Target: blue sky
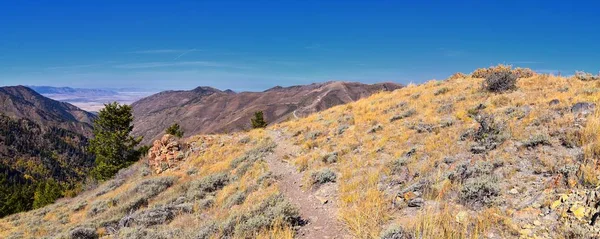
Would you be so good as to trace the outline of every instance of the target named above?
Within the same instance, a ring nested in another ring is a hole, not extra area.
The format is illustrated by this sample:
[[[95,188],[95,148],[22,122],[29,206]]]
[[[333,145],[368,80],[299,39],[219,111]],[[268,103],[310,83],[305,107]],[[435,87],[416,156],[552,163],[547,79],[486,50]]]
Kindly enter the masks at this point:
[[[368,83],[386,81],[405,83],[445,78],[456,71],[469,72],[476,68],[504,62],[545,72],[561,71],[564,75],[578,70],[599,71],[600,46],[597,42],[600,36],[599,4],[594,2],[541,1],[397,1],[114,1],[0,1],[0,85],[42,85],[84,87],[136,87],[150,89],[189,89],[203,84],[223,89],[246,90],[262,90],[277,85],[290,85],[333,80],[359,81]]]

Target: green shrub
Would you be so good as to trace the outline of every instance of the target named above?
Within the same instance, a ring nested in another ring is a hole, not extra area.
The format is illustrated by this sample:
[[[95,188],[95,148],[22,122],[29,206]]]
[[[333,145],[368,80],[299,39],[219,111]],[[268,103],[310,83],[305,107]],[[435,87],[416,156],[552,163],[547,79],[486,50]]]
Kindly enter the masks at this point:
[[[215,173],[217,174],[212,174],[204,177],[198,180],[191,182],[187,190],[187,196],[188,200],[202,199],[206,197],[207,194],[215,192],[221,189],[226,186],[229,182],[229,177],[224,173]]]
[[[269,186],[276,181],[276,177],[274,176],[272,172],[266,172],[257,178],[257,181],[256,181],[258,185],[262,185],[264,184],[267,186]]]
[[[105,194],[121,186],[125,181],[126,180],[115,178],[105,183],[99,190],[95,195],[97,197]]]
[[[147,204],[148,200],[156,196],[171,186],[176,181],[176,177],[167,176],[167,177],[152,178],[145,180],[140,183],[134,188],[115,199],[123,204],[120,207],[121,212],[128,213],[141,207]]]
[[[73,206],[71,208],[72,211],[75,212],[79,211],[86,207],[88,203],[86,203],[88,202],[84,200],[82,201],[81,201],[77,203]]]
[[[548,136],[542,134],[538,134],[532,136],[528,139],[523,142],[523,147],[532,148],[536,147],[540,145],[551,145],[549,140]]]
[[[247,162],[250,164],[254,163],[255,161],[260,159],[264,157],[268,153],[273,152],[273,150],[277,145],[272,141],[267,141],[250,150],[246,152],[242,155],[238,157],[231,161],[230,166],[230,168],[234,169],[235,168],[243,162]]]
[[[406,157],[401,157],[397,159],[392,161],[389,166],[391,170],[392,174],[396,174],[401,172],[403,168],[407,165],[408,161],[408,158]]]
[[[196,239],[208,239],[212,238],[215,234],[219,232],[219,225],[217,222],[213,221],[209,221],[207,222],[201,226],[196,237]]]
[[[175,213],[173,210],[169,210],[169,208],[163,208],[159,207],[159,208],[146,209],[136,213],[132,218],[132,225],[140,225],[146,227],[157,225],[161,225],[166,223],[170,221],[175,217]]]
[[[312,132],[308,132],[305,137],[306,140],[314,140],[323,134],[319,131],[310,131]]]
[[[165,130],[165,133],[168,134],[172,135],[178,138],[182,138],[184,134],[184,132],[181,128],[179,124],[176,123],[172,125]]]
[[[97,234],[95,229],[86,227],[78,227],[71,230],[69,234],[71,239],[96,239],[98,238],[98,234]]]
[[[108,209],[108,203],[107,201],[101,200],[102,201],[97,201],[93,203],[87,213],[88,217],[92,217],[105,211]]]
[[[238,143],[242,144],[246,144],[250,142],[251,140],[252,139],[248,136],[245,136],[239,140]]]
[[[450,89],[446,87],[443,87],[439,89],[434,92],[434,94],[435,96],[439,95],[444,94],[450,91]]]
[[[474,132],[470,133],[477,145],[473,146],[470,150],[474,153],[484,153],[494,149],[503,142],[504,142],[507,137],[503,133],[504,126],[496,121],[493,115],[479,115],[474,118],[478,122],[479,126]],[[463,138],[468,136],[465,135]]]
[[[498,64],[500,65],[490,67],[488,68],[480,68],[471,73],[471,77],[476,78],[487,78],[496,73],[501,72],[509,72],[513,74],[519,78],[527,78],[535,76],[536,74],[534,71],[528,68],[522,68],[518,67],[512,70],[512,66],[508,65]]]
[[[270,229],[278,218],[279,219],[291,226],[297,225],[300,221],[300,217],[298,209],[293,206],[290,202],[286,200],[284,196],[280,194],[272,195],[250,211],[241,215],[235,215],[231,217],[223,223],[223,231],[226,235],[233,231],[237,237],[244,238],[251,238],[259,232],[266,229]],[[234,231],[231,227],[236,221],[238,224],[234,226]]]
[[[333,152],[322,156],[322,161],[325,163],[329,164],[336,163],[338,160],[338,154],[337,152]]]
[[[460,194],[460,198],[466,205],[470,205],[475,207],[480,206],[487,206],[492,205],[495,201],[496,197],[500,195],[500,189],[497,181],[497,177],[486,175],[482,176],[468,179],[463,185]]]
[[[257,128],[266,128],[267,124],[267,123],[264,118],[263,112],[262,111],[258,111],[254,113],[254,118],[251,119],[251,122],[252,128],[256,129]]]
[[[490,92],[499,93],[508,91],[516,89],[516,85],[518,77],[518,75],[510,71],[506,70],[504,71],[500,71],[494,72],[487,76],[483,84],[484,89]]]
[[[390,228],[382,232],[380,236],[380,239],[410,239],[414,238],[412,235],[405,231],[402,227],[398,225],[395,225]]]
[[[215,202],[214,197],[205,197],[205,198],[200,200],[197,202],[198,206],[202,209],[206,209],[211,207],[213,206]]]
[[[390,118],[390,122],[392,122],[406,118],[407,118],[416,114],[418,112],[414,109],[410,109],[408,110],[407,110],[398,115],[392,116],[394,117]]]
[[[455,166],[453,170],[448,173],[448,178],[454,182],[464,182],[468,179],[482,176],[491,175],[496,166],[486,161],[479,161],[473,165],[468,161],[464,161],[459,163]]]
[[[337,178],[337,176],[335,172],[328,168],[326,168],[319,171],[312,172],[311,175],[311,183],[314,185],[321,185],[330,182],[335,182]]]
[[[344,125],[340,125],[337,130],[337,135],[342,135],[349,127],[349,125],[343,124]]]
[[[245,201],[247,192],[243,191],[238,191],[236,192],[230,196],[229,196],[224,205],[225,208],[230,208],[236,205],[240,205],[241,204]]]
[[[590,73],[585,72],[581,71],[576,71],[575,75],[573,76],[577,79],[583,81],[591,81],[600,80],[600,75],[593,75]]]

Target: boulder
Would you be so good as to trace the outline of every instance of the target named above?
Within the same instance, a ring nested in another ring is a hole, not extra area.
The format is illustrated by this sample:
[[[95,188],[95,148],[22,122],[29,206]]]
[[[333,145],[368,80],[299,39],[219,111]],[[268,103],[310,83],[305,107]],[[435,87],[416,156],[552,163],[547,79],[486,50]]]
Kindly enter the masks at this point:
[[[577,116],[586,116],[594,112],[595,108],[596,108],[596,104],[587,102],[581,102],[574,104],[571,108],[571,112]]]

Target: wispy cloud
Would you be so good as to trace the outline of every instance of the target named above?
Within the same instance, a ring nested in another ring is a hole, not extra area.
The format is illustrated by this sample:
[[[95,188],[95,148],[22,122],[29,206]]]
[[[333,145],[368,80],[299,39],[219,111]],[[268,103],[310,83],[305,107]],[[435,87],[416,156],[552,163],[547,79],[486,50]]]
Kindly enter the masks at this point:
[[[117,65],[113,66],[117,68],[128,69],[138,69],[151,68],[172,67],[202,67],[223,68],[246,69],[252,69],[252,67],[241,65],[225,63],[206,61],[182,61],[180,62],[156,62],[134,63],[130,63]]]
[[[47,67],[44,69],[49,70],[71,70],[78,69],[95,67],[105,65],[104,63],[100,64],[88,64],[74,65],[56,66]]]
[[[268,64],[278,65],[290,67],[300,66],[307,65],[307,63],[305,62],[290,61],[280,60],[265,60],[260,62]]]
[[[183,54],[185,53],[186,54],[190,52],[196,51],[200,51],[200,50],[193,48],[195,49],[155,49],[145,50],[131,51],[127,53],[140,54]]]
[[[196,51],[196,49],[191,49],[189,50],[184,52],[180,54],[176,57],[173,59],[176,60],[187,54],[191,52]]]

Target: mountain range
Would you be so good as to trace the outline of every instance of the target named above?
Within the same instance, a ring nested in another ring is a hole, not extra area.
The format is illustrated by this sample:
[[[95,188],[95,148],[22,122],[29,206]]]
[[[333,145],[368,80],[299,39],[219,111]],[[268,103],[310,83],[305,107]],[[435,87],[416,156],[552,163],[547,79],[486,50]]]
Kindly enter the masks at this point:
[[[277,86],[262,92],[243,92],[237,93],[230,90],[223,91],[209,87],[200,87],[187,91],[166,91],[142,99],[133,103],[132,107],[134,111],[134,135],[143,136],[146,144],[163,135],[165,129],[174,123],[178,123],[188,135],[232,132],[250,129],[250,118],[258,111],[262,111],[268,123],[275,124],[287,120],[306,116],[312,113],[324,110],[337,105],[349,103],[382,91],[393,91],[403,86],[395,83],[366,84],[351,82],[327,82],[315,84],[284,87]]]

